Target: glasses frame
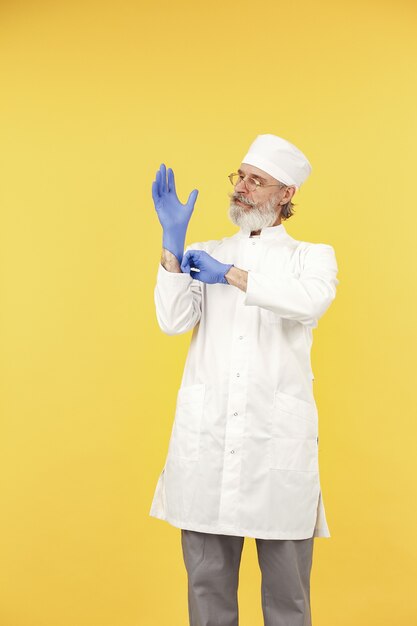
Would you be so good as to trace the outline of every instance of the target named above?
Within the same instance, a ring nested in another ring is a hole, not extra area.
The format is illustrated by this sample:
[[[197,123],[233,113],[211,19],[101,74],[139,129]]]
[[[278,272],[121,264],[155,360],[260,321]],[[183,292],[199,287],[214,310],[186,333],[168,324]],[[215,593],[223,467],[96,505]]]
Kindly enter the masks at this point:
[[[243,182],[249,191],[254,191],[260,187],[263,188],[274,186],[283,187],[288,187],[284,183],[274,184],[264,184],[249,175],[243,176],[237,172],[233,172],[228,175],[229,180],[234,188],[239,182]],[[246,178],[252,181],[255,185],[251,190],[247,183]],[[233,184],[232,176],[237,176],[241,179]]]

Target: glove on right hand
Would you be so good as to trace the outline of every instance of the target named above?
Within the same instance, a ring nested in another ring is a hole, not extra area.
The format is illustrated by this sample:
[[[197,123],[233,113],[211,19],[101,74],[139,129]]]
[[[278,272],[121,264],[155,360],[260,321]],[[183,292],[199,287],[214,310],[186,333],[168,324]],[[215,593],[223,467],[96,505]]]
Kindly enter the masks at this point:
[[[155,207],[158,217],[163,229],[163,247],[173,253],[181,264],[183,256],[186,233],[189,221],[193,212],[198,192],[195,188],[190,194],[186,204],[182,204],[179,200],[176,192],[174,174],[171,168],[168,169],[168,182],[167,179],[167,173],[165,164],[161,164],[160,168],[156,174],[156,178],[152,185],[152,195]]]

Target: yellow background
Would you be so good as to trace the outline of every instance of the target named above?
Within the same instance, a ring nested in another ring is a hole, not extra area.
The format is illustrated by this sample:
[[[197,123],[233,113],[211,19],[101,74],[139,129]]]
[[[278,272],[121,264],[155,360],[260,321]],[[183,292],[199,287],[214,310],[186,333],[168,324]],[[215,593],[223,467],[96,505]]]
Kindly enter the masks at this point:
[[[161,161],[174,168],[180,198],[185,201],[193,187],[200,191],[186,243],[230,235],[237,231],[227,216],[230,171],[236,169],[256,134],[271,132],[291,140],[305,152],[313,166],[313,174],[295,197],[296,213],[285,225],[292,237],[335,246],[340,282],[336,299],[315,331],[312,360],[320,419],[320,461],[322,490],[332,538],[315,541],[311,586],[314,626],[387,626],[416,623],[416,330],[416,149],[417,143],[416,4],[407,0],[320,2],[115,2],[29,2],[9,0],[0,4],[1,272],[0,337],[0,626],[184,626],[187,622],[186,580],[179,530],[148,516],[154,489],[165,460],[175,401],[190,336],[167,337],[158,329],[152,296],[163,238],[151,199],[151,183]],[[261,626],[260,579],[254,540],[245,540],[239,593],[241,626]]]

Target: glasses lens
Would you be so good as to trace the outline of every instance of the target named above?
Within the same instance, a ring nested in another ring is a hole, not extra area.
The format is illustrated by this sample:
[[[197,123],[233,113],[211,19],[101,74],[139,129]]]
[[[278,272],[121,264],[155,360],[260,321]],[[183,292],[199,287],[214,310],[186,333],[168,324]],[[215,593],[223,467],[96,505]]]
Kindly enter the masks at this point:
[[[248,190],[250,191],[254,191],[257,187],[258,186],[254,178],[248,178],[246,179],[245,180],[245,184]],[[242,177],[239,173],[234,173],[229,175],[229,179],[231,182],[233,186],[235,186],[240,182],[242,181]]]

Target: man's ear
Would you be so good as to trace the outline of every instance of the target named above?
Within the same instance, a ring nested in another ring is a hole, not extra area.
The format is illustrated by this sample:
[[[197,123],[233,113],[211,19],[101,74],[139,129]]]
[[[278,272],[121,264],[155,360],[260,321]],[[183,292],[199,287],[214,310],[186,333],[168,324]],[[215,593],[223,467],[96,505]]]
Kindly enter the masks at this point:
[[[296,191],[296,187],[294,186],[290,186],[286,189],[283,200],[279,203],[282,205],[286,204],[291,200],[294,195]]]
[[[294,195],[297,190],[297,187],[288,187],[287,191],[288,195],[286,202],[288,202],[293,199]]]

